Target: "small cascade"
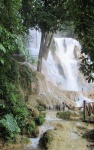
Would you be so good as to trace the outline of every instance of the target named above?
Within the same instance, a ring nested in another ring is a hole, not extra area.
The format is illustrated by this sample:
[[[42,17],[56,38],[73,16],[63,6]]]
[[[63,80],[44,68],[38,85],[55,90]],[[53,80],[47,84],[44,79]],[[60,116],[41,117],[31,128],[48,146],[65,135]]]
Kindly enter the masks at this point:
[[[35,150],[39,150],[42,148],[39,148],[39,142],[40,138],[43,134],[45,132],[50,129],[53,130],[54,128],[54,127],[50,125],[49,121],[49,117],[50,117],[50,121],[51,121],[55,120],[53,121],[60,120],[62,119],[59,119],[55,117],[56,118],[51,118],[50,116],[46,116],[44,125],[41,126],[39,130],[39,134],[37,138],[30,138],[31,143],[28,148],[28,149],[32,150],[31,149]],[[27,148],[25,149],[27,150]]]

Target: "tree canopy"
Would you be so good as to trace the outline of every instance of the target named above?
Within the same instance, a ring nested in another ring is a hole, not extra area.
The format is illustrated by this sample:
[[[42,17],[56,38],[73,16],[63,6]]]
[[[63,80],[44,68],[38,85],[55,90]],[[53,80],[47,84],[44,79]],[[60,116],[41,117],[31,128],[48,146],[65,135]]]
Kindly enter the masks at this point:
[[[83,53],[88,56],[84,56],[83,54],[82,60],[83,58],[82,62],[81,69],[83,72],[86,77],[87,75],[87,79],[89,82],[94,80],[94,75],[93,77],[94,69],[94,1],[92,0],[84,0],[86,1],[78,0],[72,0],[71,3],[71,8],[70,12],[71,16],[73,19],[73,20],[75,27],[75,32],[78,36],[79,40],[81,43],[82,49],[82,53]]]
[[[23,0],[22,3],[23,4],[22,7],[22,14],[24,17],[24,23],[26,27],[27,25],[27,28],[31,28],[33,27],[40,28],[40,29],[45,31],[46,32],[55,31],[61,27],[59,25],[63,22],[66,17],[66,11],[65,2],[67,1],[63,0],[56,1],[42,0],[35,0],[37,1],[32,0],[31,2],[31,0],[25,1],[27,0]]]
[[[5,57],[12,54],[12,52],[17,51],[19,51],[21,48],[21,37],[20,37],[22,34],[23,28],[22,24],[22,20],[20,12],[21,8],[21,0],[14,0],[16,1],[12,0],[8,1],[4,0],[1,0],[0,3],[0,61],[3,65],[5,63],[6,59]]]
[[[66,6],[67,1],[65,0],[49,1],[51,0],[31,0],[23,0],[22,3],[22,12],[24,23],[24,25],[28,28],[26,29],[30,28],[35,27],[33,28],[39,29],[41,30],[41,34],[42,34],[41,38],[41,42],[40,46],[38,62],[37,71],[41,72],[42,64],[42,57],[47,58],[47,56],[49,49],[50,44],[52,39],[53,33],[57,32],[56,31],[61,29],[61,24],[65,24],[64,23],[67,17],[67,13]]]

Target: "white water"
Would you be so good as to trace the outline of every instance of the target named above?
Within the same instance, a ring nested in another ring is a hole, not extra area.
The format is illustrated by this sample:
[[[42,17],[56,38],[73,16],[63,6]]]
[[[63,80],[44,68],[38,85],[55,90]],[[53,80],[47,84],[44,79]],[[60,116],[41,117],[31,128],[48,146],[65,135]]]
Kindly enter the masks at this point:
[[[39,149],[38,146],[40,138],[43,134],[45,132],[50,129],[53,130],[54,128],[55,127],[51,126],[49,122],[51,121],[55,121],[59,120],[57,121],[63,120],[56,117],[52,117],[48,115],[46,115],[45,121],[44,125],[41,126],[39,130],[39,134],[37,138],[32,138],[30,139],[31,143],[28,148],[31,150],[32,148],[36,150]]]
[[[65,90],[78,91],[80,90],[77,79],[78,66],[77,64],[79,63],[77,59],[76,57],[75,59],[74,53],[74,49],[76,45],[79,49],[80,47],[79,43],[75,40],[71,38],[55,38],[56,48],[56,54],[58,57],[62,68],[64,73],[64,77],[63,78],[65,77],[64,84],[64,88]]]
[[[77,99],[76,102],[76,107],[80,107],[83,106],[83,100],[85,100],[88,104],[88,102],[92,102],[92,100],[88,98],[87,98],[81,94]]]
[[[85,80],[85,79],[81,74],[81,78],[78,70],[80,65],[79,57],[81,56],[81,47],[78,41],[75,40],[71,38],[54,38],[54,43],[55,49],[51,49],[49,52],[47,60],[43,59],[42,68],[42,72],[47,78],[49,80],[55,84],[56,86],[60,87],[64,90],[73,91],[82,91],[83,88],[83,91],[89,91],[90,89],[90,87]],[[37,62],[39,51],[41,37],[41,33],[38,31],[36,31],[35,29],[29,31],[30,41],[28,46],[29,52],[35,60],[36,63],[31,66],[33,67],[31,68],[36,69]]]
[[[46,61],[43,57],[42,64],[42,72],[45,76],[48,82],[49,81],[53,83],[53,84],[62,90],[73,91],[90,91],[91,89],[90,85],[87,83],[84,77],[80,72],[79,70],[80,62],[79,58],[81,55],[81,47],[78,41],[75,40],[71,38],[54,38],[54,43],[53,43],[55,48],[54,49],[52,48],[49,52],[47,60]],[[31,63],[31,66],[32,68],[36,70],[37,63],[39,51],[41,37],[41,33],[38,31],[34,30],[30,30],[29,32],[30,40],[28,47],[30,55],[34,58],[36,63],[32,65]],[[83,101],[81,100],[86,99],[86,98],[81,95],[78,99],[79,99],[77,102],[77,106],[81,104],[82,104]],[[48,88],[49,90],[47,91],[50,91],[49,87]],[[87,99],[88,101],[90,100],[88,99]]]

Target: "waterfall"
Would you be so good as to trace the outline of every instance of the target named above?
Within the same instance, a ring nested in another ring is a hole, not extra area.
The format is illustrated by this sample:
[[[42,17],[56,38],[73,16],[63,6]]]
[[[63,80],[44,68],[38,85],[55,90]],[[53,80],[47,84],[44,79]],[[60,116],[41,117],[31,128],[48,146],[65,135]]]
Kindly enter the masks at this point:
[[[50,62],[49,59],[49,58],[51,54],[48,55],[48,62],[55,71],[54,73],[55,75],[56,73],[56,77],[55,79],[57,84],[58,82],[58,85],[63,85],[61,86],[65,89],[63,90],[79,91],[80,89],[78,83],[78,66],[79,62],[76,57],[78,53],[80,49],[80,44],[75,40],[71,38],[56,38],[54,39],[56,48],[54,55],[54,65],[51,60]],[[74,53],[75,47],[78,47],[78,51],[77,52]],[[53,78],[54,75],[51,77]],[[75,53],[76,53],[76,55],[75,57]],[[57,74],[56,72],[57,69]]]
[[[81,55],[81,47],[78,41],[74,39],[70,38],[58,38],[54,37],[54,43],[53,41],[54,47],[55,48],[50,48],[50,49],[47,60],[46,61],[43,57],[42,66],[42,72],[45,76],[47,79],[47,81],[51,81],[54,85],[64,90],[73,91],[87,91],[91,90],[90,87],[90,86],[86,81],[84,76],[79,72],[80,62],[79,58]],[[38,58],[40,44],[41,36],[41,32],[37,31],[35,29],[29,31],[29,36],[30,40],[28,47],[30,55],[32,55],[32,57],[34,57],[36,63],[32,65],[32,68],[36,69],[37,62]]]

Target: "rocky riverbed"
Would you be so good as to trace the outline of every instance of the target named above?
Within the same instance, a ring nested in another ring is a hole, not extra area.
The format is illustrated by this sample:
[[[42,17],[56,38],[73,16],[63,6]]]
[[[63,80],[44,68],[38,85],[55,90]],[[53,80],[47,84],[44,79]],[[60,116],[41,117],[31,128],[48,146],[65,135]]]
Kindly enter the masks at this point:
[[[51,138],[51,140],[48,140],[47,145],[47,150],[94,150],[94,149],[92,149],[88,148],[88,143],[86,139],[82,138],[82,136],[87,130],[92,129],[93,129],[94,125],[85,123],[79,120],[79,118],[75,117],[74,116],[74,120],[68,121],[63,120],[56,117],[56,111],[47,111],[46,116],[46,120],[44,124],[40,127],[40,130],[38,138],[36,138],[30,139],[30,144],[24,147],[23,146],[15,148],[9,149],[8,150],[44,150],[44,147],[40,148],[39,145],[39,140],[42,135],[48,130],[49,130]],[[8,149],[4,149],[6,150]]]
[[[82,135],[87,129],[92,128],[93,128],[92,126],[82,122],[78,121],[68,121],[60,120],[56,120],[55,116],[56,116],[55,112],[48,112],[47,115],[50,118],[49,121],[50,126],[53,126],[54,127],[53,134],[53,139],[52,141],[47,143],[47,149],[50,150],[58,150],[56,149],[63,150],[88,150],[87,146],[87,142],[86,140],[82,138]],[[52,120],[50,119],[53,118]]]
[[[88,142],[87,143],[86,139],[82,138],[82,135],[89,129],[93,129],[93,125],[91,124],[84,123],[81,121],[79,121],[76,117],[76,120],[70,121],[65,121],[61,119],[56,118],[56,112],[54,111],[47,111],[46,120],[44,124],[41,129],[40,134],[42,135],[44,131],[43,127],[44,128],[47,129],[48,127],[48,129],[52,128],[51,131],[52,136],[52,140],[47,142],[47,149],[50,150],[59,150],[57,149],[62,150],[88,150],[88,146],[87,148]],[[31,147],[26,148],[25,150],[33,150],[33,149],[39,150],[41,149],[39,147],[34,148],[33,146],[32,148],[32,144],[31,142]],[[43,147],[42,149],[40,150],[43,150]]]

